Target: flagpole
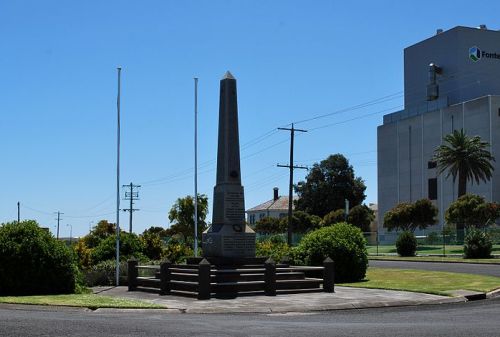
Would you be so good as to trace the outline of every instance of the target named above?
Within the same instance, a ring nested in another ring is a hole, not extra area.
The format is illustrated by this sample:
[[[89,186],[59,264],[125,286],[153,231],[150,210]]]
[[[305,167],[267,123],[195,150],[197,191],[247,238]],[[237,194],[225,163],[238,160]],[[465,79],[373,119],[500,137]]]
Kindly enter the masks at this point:
[[[198,203],[197,194],[198,196],[197,187],[197,115],[197,111],[198,105],[197,107],[198,85],[198,78],[194,78],[195,89],[194,87],[195,94],[195,98],[194,109],[195,107],[194,116],[194,150],[195,154],[194,155],[195,159],[194,170],[194,256],[197,257],[198,255]]]
[[[117,166],[117,170],[116,201],[116,286],[119,286],[120,264],[120,227],[119,220],[120,198],[120,110],[121,72],[121,67],[118,67],[118,83],[117,106]]]

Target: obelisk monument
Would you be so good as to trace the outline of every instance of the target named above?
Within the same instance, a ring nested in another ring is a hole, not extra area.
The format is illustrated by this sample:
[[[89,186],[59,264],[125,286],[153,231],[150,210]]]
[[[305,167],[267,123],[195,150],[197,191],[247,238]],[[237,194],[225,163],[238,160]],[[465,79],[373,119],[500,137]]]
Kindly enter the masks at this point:
[[[218,143],[216,184],[214,188],[213,211],[212,226],[202,234],[202,248],[204,257],[231,258],[238,258],[255,257],[255,233],[245,222],[244,191],[241,182],[238,116],[236,80],[228,70],[220,81],[219,124],[218,129]]]

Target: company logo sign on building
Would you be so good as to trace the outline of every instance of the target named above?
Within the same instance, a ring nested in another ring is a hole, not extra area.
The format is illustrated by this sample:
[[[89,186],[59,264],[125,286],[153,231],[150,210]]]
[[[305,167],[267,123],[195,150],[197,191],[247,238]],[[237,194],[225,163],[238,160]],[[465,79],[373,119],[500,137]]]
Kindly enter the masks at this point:
[[[497,59],[500,60],[500,53],[493,53],[485,51],[480,49],[476,46],[472,46],[474,47],[469,48],[469,57],[473,62],[477,62],[483,58],[493,59]]]

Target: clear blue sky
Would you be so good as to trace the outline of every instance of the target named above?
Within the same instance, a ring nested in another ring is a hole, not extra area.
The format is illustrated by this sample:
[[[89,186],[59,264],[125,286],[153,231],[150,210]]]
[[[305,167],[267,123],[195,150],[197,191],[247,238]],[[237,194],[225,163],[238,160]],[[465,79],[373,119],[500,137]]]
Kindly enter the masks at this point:
[[[499,1],[176,1],[3,1],[0,5],[0,29],[2,36],[0,59],[0,143],[1,165],[0,222],[12,221],[17,217],[16,202],[21,201],[22,219],[36,219],[44,226],[54,229],[56,211],[64,212],[60,236],[68,236],[70,223],[76,236],[86,234],[90,223],[105,219],[115,222],[116,108],[116,66],[122,66],[122,182],[142,184],[134,220],[135,231],[140,232],[152,225],[169,226],[167,214],[175,199],[193,193],[193,77],[199,77],[199,192],[209,195],[210,209],[215,178],[219,80],[227,69],[238,79],[238,90],[243,183],[246,193],[246,209],[272,198],[273,186],[280,187],[280,194],[287,194],[288,171],[275,165],[288,163],[289,134],[275,128],[326,114],[330,116],[295,125],[311,131],[296,138],[295,164],[310,165],[336,152],[346,155],[367,186],[366,204],[377,200],[376,157],[376,129],[385,113],[398,110],[403,103],[403,48],[433,35],[437,28],[449,29],[457,25],[474,26],[485,23],[492,29],[498,29]],[[390,95],[387,100],[359,109],[341,110]],[[122,212],[121,225],[128,229],[128,214]],[[296,171],[295,182],[303,178],[306,171]]]

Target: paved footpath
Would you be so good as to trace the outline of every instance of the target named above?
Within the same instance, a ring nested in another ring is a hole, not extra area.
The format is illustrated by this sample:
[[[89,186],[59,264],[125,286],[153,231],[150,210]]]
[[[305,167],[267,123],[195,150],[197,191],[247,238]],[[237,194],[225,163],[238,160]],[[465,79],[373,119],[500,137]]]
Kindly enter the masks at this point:
[[[126,287],[99,287],[93,288],[94,292],[101,295],[116,296],[143,300],[162,305],[179,312],[188,313],[261,313],[290,312],[302,312],[344,309],[355,309],[381,307],[404,306],[427,304],[437,304],[457,302],[464,302],[465,298],[457,297],[447,297],[427,294],[397,291],[343,287],[337,286],[334,293],[313,293],[278,295],[274,297],[264,296],[245,296],[228,299],[213,299],[202,301],[192,298],[168,295],[160,297],[158,294],[140,291],[129,292]]]

